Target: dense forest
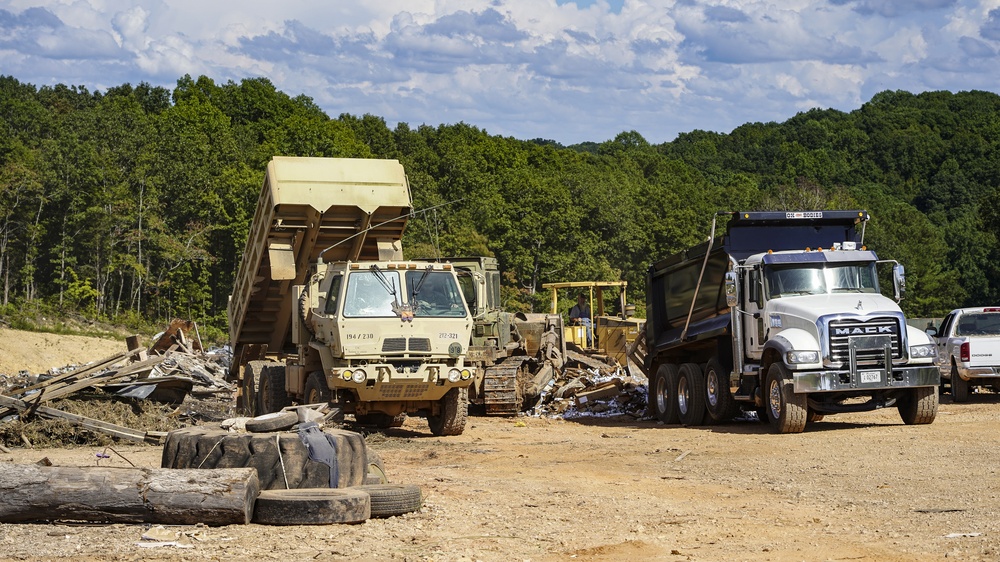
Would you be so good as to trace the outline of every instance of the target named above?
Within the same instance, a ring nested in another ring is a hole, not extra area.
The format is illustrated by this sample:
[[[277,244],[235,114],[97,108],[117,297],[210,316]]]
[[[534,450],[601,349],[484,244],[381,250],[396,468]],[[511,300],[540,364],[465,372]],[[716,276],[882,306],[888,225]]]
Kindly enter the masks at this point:
[[[727,134],[695,130],[658,146],[629,130],[608,141],[566,147],[548,139],[522,140],[492,135],[468,123],[390,127],[377,115],[329,117],[307,96],[289,97],[263,78],[221,85],[206,77],[181,77],[174,89],[127,84],[100,92],[77,86],[37,87],[0,75],[0,257],[0,304],[9,308],[41,303],[56,309],[124,323],[184,317],[224,330],[227,301],[268,160],[274,155],[395,158],[404,163],[417,209],[403,239],[407,257],[496,255],[504,272],[506,305],[512,310],[545,309],[542,282],[628,279],[631,299],[642,307],[645,271],[650,262],[706,239],[715,211],[862,208],[872,213],[864,241],[884,259],[896,259],[907,267],[908,291],[903,310],[915,317],[940,316],[953,307],[1000,303],[1000,189],[1000,95],[984,92],[880,92],[856,111],[810,110],[780,123],[748,123]]]

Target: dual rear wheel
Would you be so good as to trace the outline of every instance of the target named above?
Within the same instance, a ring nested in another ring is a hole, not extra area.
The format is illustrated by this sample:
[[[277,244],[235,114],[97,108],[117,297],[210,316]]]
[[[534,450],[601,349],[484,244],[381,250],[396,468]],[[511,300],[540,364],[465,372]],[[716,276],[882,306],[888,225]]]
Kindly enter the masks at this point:
[[[678,366],[674,364],[664,364],[659,366],[649,387],[648,403],[650,407],[650,415],[667,424],[679,423],[691,426],[701,425],[705,423],[723,423],[730,420],[738,414],[739,408],[730,390],[728,373],[722,368],[719,360],[713,357],[704,366],[694,363],[685,363]]]

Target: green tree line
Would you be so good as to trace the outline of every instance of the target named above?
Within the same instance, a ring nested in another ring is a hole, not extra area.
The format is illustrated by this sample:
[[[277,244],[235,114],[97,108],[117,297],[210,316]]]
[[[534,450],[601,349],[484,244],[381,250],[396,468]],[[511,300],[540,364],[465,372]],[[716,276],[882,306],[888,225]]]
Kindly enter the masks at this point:
[[[872,212],[865,242],[881,256],[907,265],[908,289],[903,310],[916,317],[939,316],[957,306],[1000,303],[1000,262],[997,245],[1000,219],[1000,96],[986,92],[881,92],[852,113],[818,109],[798,114],[781,123],[748,123],[727,134],[695,130],[662,144],[650,144],[636,131],[626,131],[606,142],[564,146],[547,139],[521,140],[493,135],[468,123],[388,127],[381,116],[343,114],[331,119],[307,96],[290,97],[262,78],[217,84],[208,77],[181,77],[174,89],[126,84],[100,92],[77,86],[37,87],[0,75],[0,304],[13,307],[36,302],[112,321],[164,320],[179,315],[224,330],[226,306],[268,160],[275,155],[396,158],[406,169],[417,210],[403,237],[407,257],[493,255],[504,272],[506,304],[512,310],[545,310],[542,282],[627,279],[631,298],[642,309],[645,272],[650,263],[706,239],[715,211],[862,208]]]

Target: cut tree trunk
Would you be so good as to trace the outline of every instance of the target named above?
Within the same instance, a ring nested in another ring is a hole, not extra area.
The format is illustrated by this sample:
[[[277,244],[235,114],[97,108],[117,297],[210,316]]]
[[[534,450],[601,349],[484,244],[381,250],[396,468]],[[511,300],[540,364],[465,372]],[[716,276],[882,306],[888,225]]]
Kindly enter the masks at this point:
[[[259,488],[257,473],[253,468],[238,468],[209,470],[91,467],[48,467],[32,464],[14,464],[0,463],[0,523],[64,520],[123,523],[198,524],[213,525],[246,524],[251,521]]]

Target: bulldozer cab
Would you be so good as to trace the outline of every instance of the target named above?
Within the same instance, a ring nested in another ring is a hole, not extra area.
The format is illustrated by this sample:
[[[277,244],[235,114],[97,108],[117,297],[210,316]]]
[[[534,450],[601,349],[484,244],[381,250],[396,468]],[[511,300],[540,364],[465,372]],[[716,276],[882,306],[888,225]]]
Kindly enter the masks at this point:
[[[567,318],[564,328],[564,338],[567,344],[573,344],[587,351],[612,358],[621,365],[627,365],[627,350],[639,334],[642,320],[633,318],[634,306],[628,303],[626,296],[627,281],[587,282],[564,282],[543,284],[543,289],[549,289],[551,293],[551,314],[558,314],[569,311],[572,305],[564,306],[570,302],[575,303],[578,295],[585,295],[590,314],[588,321],[593,330],[591,342],[589,346],[586,322],[575,324]]]

